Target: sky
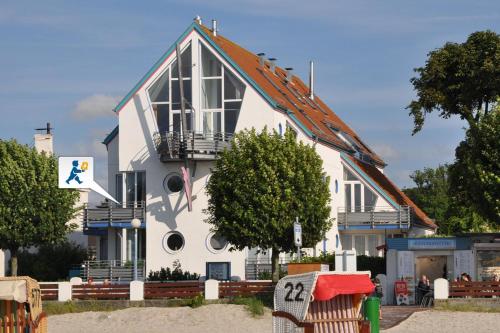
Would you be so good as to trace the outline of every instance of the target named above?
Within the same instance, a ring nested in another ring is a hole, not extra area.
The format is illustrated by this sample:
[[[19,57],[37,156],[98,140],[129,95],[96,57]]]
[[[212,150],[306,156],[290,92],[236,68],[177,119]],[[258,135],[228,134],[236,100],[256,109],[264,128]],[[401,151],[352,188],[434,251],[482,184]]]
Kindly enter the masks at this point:
[[[315,92],[374,150],[387,162],[386,173],[399,187],[412,187],[410,174],[415,170],[453,162],[455,146],[463,139],[465,123],[458,118],[442,119],[432,115],[427,118],[423,130],[412,137],[413,121],[405,108],[415,96],[410,80],[414,68],[423,66],[428,52],[440,47],[446,42],[462,42],[474,31],[489,29],[500,33],[500,1],[426,0],[347,1],[325,0],[305,1],[301,0],[277,1],[268,0],[98,1],[45,1],[1,0],[0,8],[0,139],[14,138],[20,142],[33,145],[34,129],[50,122],[54,128],[55,154],[94,156],[96,160],[96,180],[106,188],[106,148],[100,143],[118,122],[112,109],[191,23],[195,15],[200,15],[205,24],[218,19],[219,33],[256,53],[263,52],[269,57],[276,57],[280,67],[293,67],[295,73],[307,81],[309,60],[315,60]]]

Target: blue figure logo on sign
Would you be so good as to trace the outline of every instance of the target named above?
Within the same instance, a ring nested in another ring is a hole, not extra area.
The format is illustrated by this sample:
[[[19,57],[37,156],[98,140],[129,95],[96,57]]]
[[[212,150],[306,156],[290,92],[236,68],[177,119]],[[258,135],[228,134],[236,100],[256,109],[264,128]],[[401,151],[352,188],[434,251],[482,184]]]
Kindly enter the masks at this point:
[[[78,174],[84,172],[85,170],[84,166],[85,162],[83,163],[81,169],[78,168],[78,160],[74,160],[72,163],[73,167],[71,170],[70,174],[66,182],[68,184],[73,180],[77,181],[80,184],[82,184],[82,182],[79,178]]]

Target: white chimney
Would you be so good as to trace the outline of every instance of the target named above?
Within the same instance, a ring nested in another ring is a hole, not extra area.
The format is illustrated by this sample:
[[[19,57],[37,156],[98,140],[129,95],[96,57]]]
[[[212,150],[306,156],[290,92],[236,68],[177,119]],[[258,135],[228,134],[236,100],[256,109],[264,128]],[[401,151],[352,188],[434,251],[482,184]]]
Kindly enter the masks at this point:
[[[278,59],[274,58],[270,58],[268,59],[269,61],[269,68],[271,72],[274,72],[276,64],[276,60]]]
[[[51,130],[50,123],[47,123],[47,127],[45,128],[40,128],[35,130],[45,131],[45,133],[35,134],[34,137],[34,142],[35,148],[38,153],[40,153],[44,152],[51,155],[53,154],[53,136],[51,132]]]
[[[291,82],[292,80],[292,74],[293,68],[291,67],[287,67],[286,69],[285,67],[286,73],[286,80],[287,82]]]
[[[259,65],[263,68],[265,64],[265,53],[258,53],[257,55],[259,58]]]
[[[310,61],[310,65],[309,82],[309,96],[311,100],[314,100],[314,65],[313,61]]]
[[[217,20],[213,19],[212,22],[212,28],[213,36],[217,36]]]
[[[194,21],[198,23],[200,25],[202,25],[202,20],[200,16],[198,14],[194,19]]]

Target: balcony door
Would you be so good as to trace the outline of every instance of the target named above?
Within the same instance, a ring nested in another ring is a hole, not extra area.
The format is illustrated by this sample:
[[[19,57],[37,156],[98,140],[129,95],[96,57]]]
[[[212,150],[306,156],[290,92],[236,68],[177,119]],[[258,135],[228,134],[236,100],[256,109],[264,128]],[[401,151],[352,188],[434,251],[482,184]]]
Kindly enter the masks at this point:
[[[146,198],[146,176],[145,172],[127,172],[125,173],[120,173],[116,175],[116,196],[117,200],[122,202],[123,207],[138,207],[141,202],[145,202]]]
[[[375,207],[378,196],[367,186],[358,179],[351,171],[344,167],[344,178],[345,200],[345,206],[346,212],[366,212],[373,211]]]

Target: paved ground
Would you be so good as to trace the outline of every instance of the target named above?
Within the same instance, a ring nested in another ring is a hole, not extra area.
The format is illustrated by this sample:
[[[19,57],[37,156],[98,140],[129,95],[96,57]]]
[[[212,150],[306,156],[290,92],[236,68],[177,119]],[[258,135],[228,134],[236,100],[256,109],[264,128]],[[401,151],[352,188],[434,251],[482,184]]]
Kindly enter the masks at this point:
[[[421,308],[417,306],[382,306],[382,312],[381,329],[387,329],[397,325],[398,324],[409,317],[409,316],[415,312],[429,310],[427,309]]]

